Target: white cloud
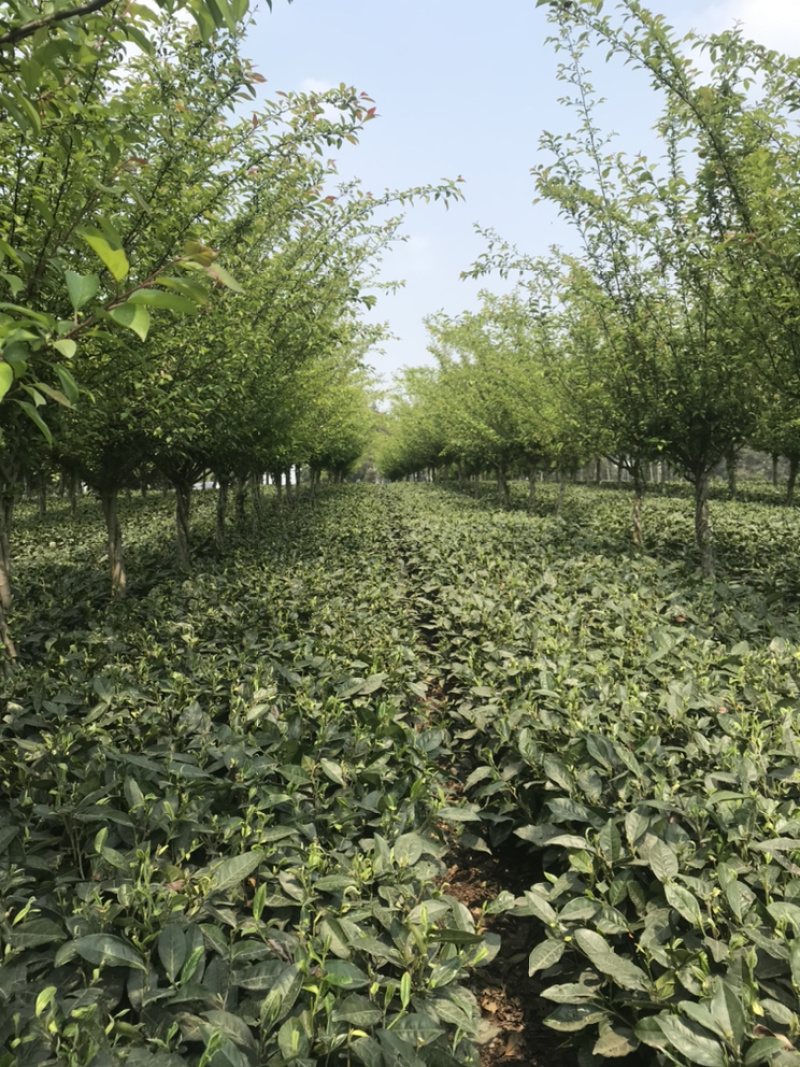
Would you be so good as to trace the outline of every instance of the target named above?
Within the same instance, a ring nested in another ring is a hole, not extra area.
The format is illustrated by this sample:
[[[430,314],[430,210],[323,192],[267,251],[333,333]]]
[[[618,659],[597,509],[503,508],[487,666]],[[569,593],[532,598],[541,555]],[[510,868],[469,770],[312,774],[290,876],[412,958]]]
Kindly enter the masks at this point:
[[[717,3],[705,13],[698,28],[704,31],[718,31],[729,28],[736,22],[741,23],[745,36],[776,50],[793,55],[800,54],[800,3],[796,0],[727,0],[723,3]]]

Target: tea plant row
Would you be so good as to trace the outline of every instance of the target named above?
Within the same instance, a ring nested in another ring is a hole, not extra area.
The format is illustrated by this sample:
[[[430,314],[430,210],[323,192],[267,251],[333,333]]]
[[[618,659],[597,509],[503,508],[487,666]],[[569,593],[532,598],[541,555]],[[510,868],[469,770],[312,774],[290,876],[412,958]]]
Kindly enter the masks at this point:
[[[385,512],[367,489],[353,489],[271,515],[270,534],[260,548],[251,543],[221,562],[209,554],[191,578],[157,562],[168,513],[155,501],[131,503],[130,533],[152,579],[125,602],[109,606],[101,588],[101,529],[54,513],[49,542],[41,520],[21,521],[20,572],[26,638],[0,726],[0,892],[2,896],[0,994],[0,1064],[37,1064],[246,1067],[257,1064],[461,1064],[473,1062],[479,1021],[474,998],[461,982],[469,969],[491,955],[468,910],[439,887],[444,827],[462,814],[447,803],[437,765],[446,736],[430,719],[425,678],[428,670]],[[201,501],[200,519],[213,522],[211,501]]]
[[[530,972],[542,974],[553,1009],[548,1024],[582,1041],[585,1064],[637,1053],[646,1062],[727,1065],[800,1062],[795,1046],[800,1029],[800,830],[797,584],[789,564],[798,527],[791,513],[762,506],[721,505],[716,535],[726,554],[726,579],[708,583],[694,576],[679,555],[690,516],[686,505],[669,499],[652,503],[652,556],[624,552],[625,508],[617,495],[575,489],[562,521],[493,510],[461,496],[402,485],[392,499],[409,569],[419,587],[416,602],[449,704],[459,776],[493,846],[515,834],[533,872],[524,900],[507,896],[506,907],[538,920],[540,935],[530,955]]]

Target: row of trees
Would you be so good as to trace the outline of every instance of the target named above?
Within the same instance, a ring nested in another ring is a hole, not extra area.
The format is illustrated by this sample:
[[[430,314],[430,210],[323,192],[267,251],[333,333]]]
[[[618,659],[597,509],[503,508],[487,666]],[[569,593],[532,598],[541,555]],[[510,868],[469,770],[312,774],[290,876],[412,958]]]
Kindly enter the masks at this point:
[[[452,182],[372,196],[356,184],[336,185],[335,162],[327,157],[346,141],[354,143],[375,112],[371,99],[344,85],[323,94],[281,93],[254,111],[257,83],[265,81],[240,53],[246,5],[240,0],[186,0],[194,21],[177,17],[183,4],[169,3],[169,12],[117,0],[75,8],[56,5],[48,17],[25,21],[26,6],[2,2],[0,44],[0,556],[0,627],[7,652],[15,654],[6,619],[11,605],[11,523],[20,486],[57,466],[98,493],[107,525],[113,596],[123,596],[126,584],[117,503],[119,489],[158,477],[175,488],[178,562],[188,563],[191,489],[200,479],[212,474],[220,487],[217,537],[223,545],[229,485],[259,487],[262,473],[280,474],[300,464],[340,476],[360,457],[370,433],[373,388],[364,358],[383,330],[363,324],[361,312],[375,303],[377,262],[388,245],[401,238],[401,210],[414,199],[458,197]]]
[[[407,374],[393,412],[395,431],[385,444],[382,461],[385,474],[398,477],[418,467],[460,462],[473,469],[495,468],[502,487],[507,468],[570,468],[604,455],[627,466],[635,483],[634,538],[641,541],[641,503],[648,463],[663,458],[694,485],[695,528],[704,574],[712,576],[714,564],[708,516],[708,477],[724,457],[732,463],[745,442],[790,458],[795,476],[800,455],[800,291],[797,171],[800,147],[792,116],[800,104],[797,79],[800,63],[744,39],[739,31],[680,40],[662,18],[632,0],[620,3],[621,18],[603,15],[601,0],[549,5],[567,105],[575,117],[574,130],[541,138],[552,161],[534,171],[539,196],[554,202],[579,235],[581,252],[534,259],[487,232],[488,249],[470,274],[521,272],[518,292],[503,299],[486,294],[480,313],[429,322],[438,369]],[[657,163],[616,152],[600,128],[585,53],[598,43],[646,72],[663,105],[657,128],[663,153]],[[690,50],[697,50],[709,71],[693,67]]]

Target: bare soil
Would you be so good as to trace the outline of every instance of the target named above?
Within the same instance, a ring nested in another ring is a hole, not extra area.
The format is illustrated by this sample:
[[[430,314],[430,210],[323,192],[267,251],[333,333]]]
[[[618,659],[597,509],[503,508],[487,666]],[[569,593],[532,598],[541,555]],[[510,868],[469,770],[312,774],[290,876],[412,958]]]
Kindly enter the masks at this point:
[[[505,914],[486,917],[485,928],[501,936],[501,946],[497,956],[487,965],[476,970],[471,985],[480,1005],[489,1029],[498,1031],[481,1049],[481,1067],[577,1067],[576,1055],[565,1036],[545,1026],[542,1020],[555,1006],[540,997],[542,982],[528,974],[528,956],[540,936],[533,920]],[[447,857],[446,891],[472,911],[476,921],[480,921],[482,906],[497,897],[503,889],[521,897],[536,879],[524,850],[511,842],[495,855],[463,849],[456,845]]]

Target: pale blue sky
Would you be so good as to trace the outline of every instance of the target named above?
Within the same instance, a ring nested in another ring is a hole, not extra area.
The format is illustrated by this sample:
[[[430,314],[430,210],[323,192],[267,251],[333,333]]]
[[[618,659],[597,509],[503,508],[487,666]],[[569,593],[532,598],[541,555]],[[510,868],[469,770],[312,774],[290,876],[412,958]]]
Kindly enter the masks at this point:
[[[427,362],[427,334],[421,318],[442,309],[451,314],[477,307],[479,283],[458,278],[485,248],[472,224],[492,227],[529,254],[544,254],[554,242],[568,247],[573,239],[548,204],[531,205],[536,192],[529,169],[544,158],[537,147],[541,131],[568,130],[571,114],[556,102],[564,87],[556,79],[557,56],[544,42],[551,28],[535,0],[404,0],[275,0],[271,14],[261,0],[245,51],[267,80],[266,91],[323,88],[345,81],[374,98],[380,118],[366,126],[360,145],[339,155],[341,178],[359,177],[371,192],[464,176],[465,200],[446,211],[439,203],[409,209],[405,220],[409,240],[385,258],[385,277],[406,279],[399,294],[381,296],[374,316],[388,322],[400,340],[387,342],[385,355],[375,354],[372,363],[380,373],[389,376],[400,366]],[[722,30],[741,20],[747,35],[774,47],[800,55],[800,0],[652,0],[651,8],[664,14],[675,29]],[[631,153],[656,151],[650,128],[657,113],[657,100],[643,76],[614,60],[607,66],[599,57],[593,79],[608,101],[603,111],[604,125],[618,132],[617,147]],[[480,283],[499,291],[500,279]]]

